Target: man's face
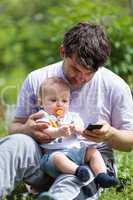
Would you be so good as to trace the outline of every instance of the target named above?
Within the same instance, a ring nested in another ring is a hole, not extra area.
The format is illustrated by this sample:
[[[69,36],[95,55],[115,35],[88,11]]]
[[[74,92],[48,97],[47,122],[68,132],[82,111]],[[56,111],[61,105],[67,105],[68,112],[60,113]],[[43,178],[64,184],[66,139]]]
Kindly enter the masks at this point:
[[[64,73],[70,84],[73,90],[74,89],[79,89],[92,78],[95,72],[90,69],[85,68],[84,66],[80,65],[76,62],[75,57],[69,58],[71,57],[65,57],[63,58],[64,62],[63,65],[64,69]]]

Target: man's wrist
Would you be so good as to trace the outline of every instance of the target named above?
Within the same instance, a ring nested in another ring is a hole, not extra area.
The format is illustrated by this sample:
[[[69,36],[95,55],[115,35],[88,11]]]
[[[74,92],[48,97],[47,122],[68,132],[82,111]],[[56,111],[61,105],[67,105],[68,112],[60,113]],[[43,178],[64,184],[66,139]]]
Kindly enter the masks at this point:
[[[107,138],[104,140],[111,145],[112,145],[112,142],[115,137],[117,133],[117,129],[111,126],[110,127],[110,128]]]
[[[32,136],[32,133],[28,128],[26,124],[22,124],[20,128],[20,132],[28,135]]]

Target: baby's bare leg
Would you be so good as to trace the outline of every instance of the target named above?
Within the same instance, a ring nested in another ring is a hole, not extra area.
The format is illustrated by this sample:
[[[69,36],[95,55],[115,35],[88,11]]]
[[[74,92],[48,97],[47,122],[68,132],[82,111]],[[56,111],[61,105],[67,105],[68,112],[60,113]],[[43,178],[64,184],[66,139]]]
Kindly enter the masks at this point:
[[[100,153],[97,149],[93,148],[89,148],[91,149],[87,149],[86,155],[85,158],[87,160],[85,160],[90,166],[92,170],[96,176],[94,181],[95,181],[96,184],[104,188],[114,186],[118,184],[119,182],[115,177],[111,176],[110,177],[107,173],[106,166],[102,157]]]
[[[57,169],[63,173],[70,174],[75,174],[75,172],[78,167],[78,165],[69,159],[67,156],[60,152],[59,152],[55,154],[53,160],[54,164],[57,168]]]
[[[67,157],[67,156],[60,152],[59,152],[55,154],[53,160],[54,164],[57,169],[63,173],[67,174],[71,174],[75,175],[82,181],[88,181],[90,177],[89,171],[87,166],[82,165],[80,166],[78,165]]]
[[[106,167],[106,166],[102,157],[100,153],[97,149],[93,148],[88,148],[86,154],[85,158],[85,162],[89,163],[89,165],[93,171],[95,175],[99,174],[100,173],[105,173],[107,172]]]

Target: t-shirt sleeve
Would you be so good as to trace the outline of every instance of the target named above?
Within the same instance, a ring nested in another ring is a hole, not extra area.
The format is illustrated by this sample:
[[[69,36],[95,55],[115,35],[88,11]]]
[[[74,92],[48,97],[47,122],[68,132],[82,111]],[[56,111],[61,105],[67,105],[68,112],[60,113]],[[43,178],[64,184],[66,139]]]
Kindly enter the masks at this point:
[[[123,86],[118,90],[117,88],[117,93],[115,90],[112,100],[112,113],[111,117],[112,121],[112,126],[116,127],[114,128],[129,130],[133,130],[133,102],[132,95],[130,89],[127,84],[123,84]],[[115,89],[116,91],[116,88]]]
[[[26,118],[31,114],[37,111],[36,108],[36,99],[34,94],[34,90],[30,79],[30,75],[24,80],[26,81],[24,81],[19,94],[17,100],[16,110],[15,117],[24,118]]]

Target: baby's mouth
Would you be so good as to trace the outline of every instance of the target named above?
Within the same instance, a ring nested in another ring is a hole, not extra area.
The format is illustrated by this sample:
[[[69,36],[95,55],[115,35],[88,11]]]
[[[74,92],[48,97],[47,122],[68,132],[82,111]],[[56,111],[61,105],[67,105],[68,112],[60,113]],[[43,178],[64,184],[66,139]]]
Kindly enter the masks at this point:
[[[60,107],[56,107],[54,110],[55,115],[58,117],[63,115],[64,113],[64,108]]]

